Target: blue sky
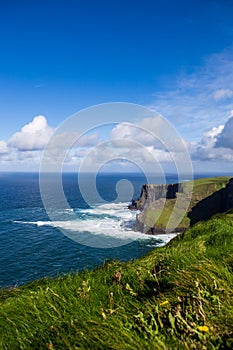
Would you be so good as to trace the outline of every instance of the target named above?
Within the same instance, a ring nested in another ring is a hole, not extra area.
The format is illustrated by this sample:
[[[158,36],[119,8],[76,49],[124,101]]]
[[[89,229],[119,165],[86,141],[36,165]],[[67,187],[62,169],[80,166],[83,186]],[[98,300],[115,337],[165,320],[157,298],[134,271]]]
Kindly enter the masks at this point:
[[[231,0],[159,1],[137,0],[120,1],[38,0],[32,1],[22,0],[0,3],[0,94],[1,98],[0,109],[1,126],[0,133],[0,170],[29,170],[28,159],[33,160],[33,169],[37,169],[43,142],[38,146],[35,142],[26,147],[19,144],[19,136],[15,136],[38,115],[46,117],[35,122],[37,133],[33,131],[33,125],[26,127],[28,139],[32,136],[47,140],[52,130],[73,113],[95,104],[119,101],[139,104],[155,109],[172,123],[187,143],[193,160],[198,170],[206,168],[220,172],[223,166],[230,172],[232,168],[232,144],[226,141],[226,135],[231,135],[231,120],[233,113],[233,4]]]

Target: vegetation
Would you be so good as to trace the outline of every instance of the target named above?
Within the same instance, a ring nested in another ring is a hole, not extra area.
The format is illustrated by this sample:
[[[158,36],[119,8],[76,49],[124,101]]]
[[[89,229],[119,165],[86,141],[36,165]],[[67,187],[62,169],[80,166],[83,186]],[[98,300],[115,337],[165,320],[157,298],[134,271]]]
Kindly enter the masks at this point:
[[[186,215],[183,214],[186,210],[185,202],[187,201],[187,193],[176,193],[180,198],[179,203],[179,207],[176,206],[177,200],[175,199],[160,199],[152,203],[147,207],[143,211],[139,216],[139,220],[147,227],[163,228],[167,227],[172,213],[177,220],[176,222],[179,222],[179,218],[183,217],[177,228],[187,229],[190,225],[190,219],[189,214],[194,207],[202,200],[212,195],[217,191],[218,191],[226,186],[230,179],[230,177],[224,176],[218,176],[220,177],[198,179],[193,181],[193,190],[191,195],[190,202]],[[188,186],[189,188],[189,183],[184,183],[183,186],[187,185],[187,192],[189,191]],[[208,211],[208,208],[205,209]]]
[[[217,215],[206,222],[200,222],[184,233],[178,236],[164,247],[155,250],[137,261],[125,263],[109,262],[97,269],[54,279],[47,278],[12,290],[2,290],[0,294],[0,332],[1,336],[0,349],[133,349],[232,349],[233,341],[233,210],[227,213]]]

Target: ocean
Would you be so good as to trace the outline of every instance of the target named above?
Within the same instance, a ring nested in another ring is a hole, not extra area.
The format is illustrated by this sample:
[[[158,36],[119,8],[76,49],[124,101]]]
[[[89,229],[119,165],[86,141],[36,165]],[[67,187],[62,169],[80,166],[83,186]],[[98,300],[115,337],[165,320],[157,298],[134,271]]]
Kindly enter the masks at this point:
[[[123,202],[114,202],[117,196],[116,185],[120,180],[125,179],[131,182],[133,189],[133,199],[139,198],[141,187],[146,181],[144,174],[98,174],[96,181],[97,190],[106,203],[93,203],[91,207],[85,201],[82,196],[78,185],[77,174],[63,173],[63,189],[70,207],[57,210],[57,220],[51,221],[45,209],[41,198],[38,173],[0,173],[0,287],[15,287],[46,276],[54,277],[69,272],[74,272],[97,267],[107,260],[115,259],[125,261],[136,259],[153,249],[164,244],[171,239],[174,235],[149,236],[132,230],[136,213],[127,209],[130,199]],[[86,237],[91,240],[95,237],[106,239],[116,237],[122,243],[116,246],[104,248],[82,244],[63,233],[60,229],[64,229],[81,237]],[[177,176],[171,174],[166,176],[166,183],[177,183]],[[51,180],[51,174],[48,180],[48,187]],[[161,183],[161,179],[157,178],[157,183]],[[196,174],[196,178],[201,176]]]

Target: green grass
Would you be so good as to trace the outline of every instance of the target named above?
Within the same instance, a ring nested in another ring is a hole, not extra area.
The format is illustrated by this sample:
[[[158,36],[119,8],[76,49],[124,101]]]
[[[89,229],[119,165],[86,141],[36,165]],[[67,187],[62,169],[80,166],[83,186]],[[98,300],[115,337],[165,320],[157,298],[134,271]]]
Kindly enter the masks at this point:
[[[226,186],[231,177],[225,176],[217,176],[219,177],[210,178],[206,178],[198,179],[193,181],[193,193],[192,197],[191,206],[193,206],[198,202],[204,198],[223,188]]]
[[[193,181],[193,188],[190,201],[188,208],[181,206],[187,202],[187,194],[183,193],[178,193],[178,195],[181,199],[179,202],[179,207],[175,204],[177,203],[176,199],[166,199],[163,204],[163,200],[158,200],[151,204],[143,210],[140,216],[139,220],[147,227],[164,228],[169,227],[169,220],[171,217],[172,212],[176,223],[178,223],[177,228],[182,228],[187,229],[190,225],[190,219],[188,216],[188,214],[196,204],[205,198],[212,195],[215,192],[225,187],[230,179],[232,177],[224,176],[218,176],[220,177],[198,179]],[[186,192],[189,193],[189,183],[185,183],[182,185],[187,187]],[[182,196],[184,199],[182,200]]]
[[[233,211],[215,217],[204,223],[199,223],[185,233],[178,236],[164,247],[155,250],[138,260],[126,263],[109,262],[97,269],[54,279],[47,278],[12,290],[1,290],[0,295],[0,349],[125,349],[232,349],[233,343]],[[121,279],[115,277],[117,271],[121,273]]]

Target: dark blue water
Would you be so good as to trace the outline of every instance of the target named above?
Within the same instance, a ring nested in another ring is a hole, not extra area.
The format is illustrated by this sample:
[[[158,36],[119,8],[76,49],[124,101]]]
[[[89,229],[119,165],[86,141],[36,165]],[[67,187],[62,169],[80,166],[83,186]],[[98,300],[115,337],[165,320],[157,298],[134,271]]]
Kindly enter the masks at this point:
[[[103,215],[103,207],[90,208],[85,202],[82,197],[77,184],[77,174],[63,174],[63,188],[70,206],[77,213],[77,220],[70,220],[69,211],[61,213],[58,222],[51,224],[41,199],[38,174],[20,173],[0,173],[0,286],[16,286],[46,276],[54,276],[68,272],[81,270],[85,268],[92,268],[99,265],[107,259],[131,260],[141,256],[162,243],[161,239],[149,238],[143,239],[137,238],[134,242],[117,247],[105,249],[92,247],[81,244],[70,239],[59,230],[60,226],[70,224],[72,229],[79,230],[83,234],[91,235],[111,232],[119,232],[120,236],[124,241],[124,232],[126,235],[133,234],[123,225],[118,225],[118,221],[126,222],[131,214],[124,205],[108,207]],[[132,182],[134,189],[134,199],[140,195],[141,187],[146,181],[144,174],[102,174],[97,177],[97,188],[101,195],[107,202],[111,202],[117,197],[116,188],[116,183],[123,178]],[[167,175],[167,183],[177,182],[177,178],[173,175]]]

